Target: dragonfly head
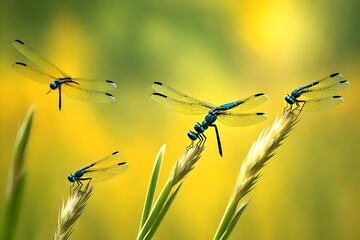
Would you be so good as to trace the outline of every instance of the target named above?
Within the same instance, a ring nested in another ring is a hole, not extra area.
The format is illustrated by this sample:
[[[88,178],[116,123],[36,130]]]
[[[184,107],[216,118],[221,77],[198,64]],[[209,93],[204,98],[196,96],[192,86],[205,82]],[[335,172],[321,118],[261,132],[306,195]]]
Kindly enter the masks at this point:
[[[285,99],[287,103],[291,105],[295,103],[296,101],[296,99],[294,97],[287,94],[286,93]]]
[[[55,80],[56,81],[51,82],[50,84],[50,88],[53,90],[57,89],[59,86],[59,82]]]
[[[76,177],[72,174],[69,174],[67,178],[70,182],[75,182],[76,181]]]
[[[194,141],[198,138],[198,135],[194,132],[189,130],[187,134],[190,139]]]

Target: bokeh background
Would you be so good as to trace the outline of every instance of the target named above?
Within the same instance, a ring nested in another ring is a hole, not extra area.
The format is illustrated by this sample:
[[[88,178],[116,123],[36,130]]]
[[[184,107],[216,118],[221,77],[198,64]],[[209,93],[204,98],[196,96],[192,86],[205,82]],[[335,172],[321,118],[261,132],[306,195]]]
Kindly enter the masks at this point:
[[[269,100],[254,110],[266,113],[270,119],[257,125],[245,128],[231,128],[218,123],[225,157],[218,157],[215,134],[211,129],[207,132],[207,147],[196,167],[187,178],[178,197],[155,235],[154,239],[212,239],[233,189],[240,166],[252,143],[263,129],[269,127],[285,106],[284,95],[295,88],[334,72],[340,72],[351,82],[350,87],[341,93],[345,103],[323,112],[301,114],[299,123],[264,170],[261,178],[251,196],[251,201],[230,239],[360,239],[359,109],[358,105],[360,69],[359,1],[191,1],[44,1],[1,0],[0,7],[0,202],[2,207],[15,136],[29,106],[35,103],[36,112],[27,155],[27,181],[16,239],[50,239],[54,231],[61,202],[67,199],[70,185],[66,178],[67,174],[116,150],[121,152],[120,160],[129,162],[130,168],[121,175],[96,185],[92,196],[72,235],[72,239],[134,239],[137,233],[147,187],[154,159],[161,145],[165,143],[167,148],[159,184],[164,183],[172,166],[189,142],[186,132],[205,116],[188,116],[166,109],[149,98],[152,81],[162,81],[192,96],[217,104],[229,102],[263,91],[269,96]],[[116,103],[104,105],[85,103],[63,96],[63,109],[60,113],[57,108],[57,92],[46,93],[49,87],[27,79],[15,72],[10,66],[16,61],[29,62],[26,58],[16,51],[11,45],[14,39],[21,39],[42,55],[73,76],[111,79],[118,84]]]

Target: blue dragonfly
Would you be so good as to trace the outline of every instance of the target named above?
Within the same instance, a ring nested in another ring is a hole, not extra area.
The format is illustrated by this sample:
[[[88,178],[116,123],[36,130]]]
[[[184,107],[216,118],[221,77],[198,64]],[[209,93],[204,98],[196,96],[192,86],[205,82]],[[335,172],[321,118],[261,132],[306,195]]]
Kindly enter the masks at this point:
[[[67,178],[73,185],[70,187],[72,188],[76,182],[79,185],[75,188],[81,187],[83,185],[82,181],[88,180],[89,181],[98,182],[106,180],[115,176],[116,175],[121,173],[128,168],[127,162],[122,162],[111,164],[118,156],[120,152],[116,151],[101,160],[92,163],[78,170],[73,174],[69,174]],[[108,166],[102,167],[105,164],[109,164]]]
[[[256,113],[241,113],[244,111],[254,108],[267,100],[267,96],[263,93],[256,94],[243,99],[217,106],[207,102],[205,102],[189,96],[162,83],[158,82],[154,82],[151,86],[156,92],[151,94],[150,97],[157,102],[171,109],[181,113],[193,115],[206,114],[205,118],[201,123],[197,122],[194,127],[194,131],[189,130],[187,136],[193,141],[198,139],[202,141],[206,139],[204,132],[209,127],[214,127],[216,135],[219,153],[222,157],[222,150],[220,138],[217,126],[214,121],[218,120],[227,126],[238,127],[243,127],[259,123],[267,119],[265,114],[260,112]]]
[[[46,84],[50,84],[50,89],[48,93],[52,90],[58,89],[59,93],[59,110],[61,110],[61,98],[62,92],[72,98],[83,101],[97,103],[111,103],[115,101],[114,96],[107,92],[115,89],[116,85],[113,81],[100,79],[82,78],[74,78],[69,75],[47,60],[38,54],[32,49],[20,40],[15,40],[12,45],[21,53],[35,64],[39,68],[34,68],[22,62],[16,62],[12,67],[18,72],[29,79]]]
[[[335,73],[316,81],[314,81],[304,86],[298,88],[292,91],[290,95],[286,94],[285,98],[287,105],[284,110],[287,111],[292,112],[297,109],[300,108],[299,115],[302,110],[307,111],[320,111],[330,107],[334,106],[343,102],[344,101],[342,97],[337,95],[331,96],[337,92],[344,89],[349,86],[350,83],[346,80],[344,80],[343,76],[339,73]],[[302,96],[309,99],[297,99]],[[294,104],[297,106],[293,109]],[[300,103],[302,103],[301,109]]]

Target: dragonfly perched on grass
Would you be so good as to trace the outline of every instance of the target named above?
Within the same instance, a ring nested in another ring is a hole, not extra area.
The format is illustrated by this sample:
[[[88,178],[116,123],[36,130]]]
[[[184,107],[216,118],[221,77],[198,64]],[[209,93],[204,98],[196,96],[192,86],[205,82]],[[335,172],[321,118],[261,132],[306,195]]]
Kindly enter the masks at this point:
[[[74,78],[60,69],[52,63],[36,53],[36,52],[20,40],[15,40],[12,45],[21,53],[35,64],[39,68],[34,68],[22,62],[16,62],[12,67],[18,72],[29,79],[46,84],[50,84],[50,89],[49,91],[58,89],[59,93],[59,110],[61,110],[61,99],[62,92],[72,98],[83,101],[97,103],[111,103],[115,101],[115,97],[107,91],[115,90],[116,85],[113,81],[100,79],[82,78]]]
[[[346,88],[350,83],[346,80],[344,80],[343,76],[339,73],[333,73],[331,75],[298,88],[292,91],[290,95],[286,94],[285,98],[287,105],[284,110],[287,111],[292,112],[297,109],[300,108],[299,115],[302,110],[307,111],[320,111],[330,107],[334,106],[343,102],[344,101],[342,97],[337,95],[331,96],[337,92]],[[297,99],[302,96],[309,98],[307,99]],[[294,104],[297,106],[293,109]],[[300,103],[303,103],[301,107],[300,107]]]
[[[222,157],[222,150],[220,138],[217,126],[214,121],[218,120],[227,126],[238,127],[243,127],[259,123],[267,119],[266,115],[260,112],[254,113],[242,113],[245,111],[254,108],[267,100],[267,96],[263,93],[256,94],[243,99],[217,106],[207,102],[205,102],[189,96],[162,83],[158,82],[154,82],[151,86],[156,92],[151,94],[150,97],[157,102],[171,109],[182,113],[194,115],[203,114],[207,114],[202,122],[202,123],[197,122],[194,127],[194,131],[189,130],[187,136],[193,141],[198,139],[201,141],[207,139],[203,132],[210,127],[214,127],[217,139],[219,153]]]
[[[116,175],[121,173],[128,168],[127,162],[120,162],[113,164],[111,164],[118,156],[120,152],[116,151],[101,160],[92,163],[78,170],[73,174],[69,174],[67,178],[72,184],[73,182],[72,188],[74,186],[75,182],[79,185],[76,188],[83,186],[82,181],[88,180],[89,181],[98,182],[106,180],[115,176]],[[103,164],[110,164],[105,166]]]

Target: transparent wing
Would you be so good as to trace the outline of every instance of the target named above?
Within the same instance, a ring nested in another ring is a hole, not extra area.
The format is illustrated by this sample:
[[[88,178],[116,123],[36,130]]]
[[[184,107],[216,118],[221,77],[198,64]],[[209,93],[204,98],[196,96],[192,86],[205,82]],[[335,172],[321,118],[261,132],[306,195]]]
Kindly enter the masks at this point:
[[[158,82],[154,82],[151,86],[154,90],[163,95],[169,96],[171,98],[177,99],[181,101],[186,101],[194,103],[198,103],[201,105],[209,107],[207,108],[212,108],[216,107],[215,105],[208,103],[204,101],[199,100],[193,97],[187,95],[181,92],[170,87],[165,84]]]
[[[217,119],[224,124],[233,127],[243,127],[253,125],[261,122],[267,119],[267,116],[263,113],[250,113],[244,114],[240,113],[228,112],[222,112],[221,114],[217,116]]]
[[[115,89],[116,88],[116,84],[113,81],[109,80],[100,79],[82,78],[72,78],[72,80],[78,83],[80,88],[101,92],[111,91]]]
[[[154,93],[149,96],[153,99],[153,100],[175,111],[186,114],[193,115],[203,114],[208,112],[211,108],[211,107],[206,105],[202,105],[197,102],[191,102],[183,101],[171,98],[166,96],[159,93]]]
[[[343,74],[338,73],[334,73],[321,79],[313,82],[309,84],[311,84],[315,83],[317,84],[309,87],[309,88],[314,89],[323,88],[325,86],[330,85],[343,81],[344,79],[342,75]]]
[[[56,79],[55,78],[47,74],[33,68],[23,63],[17,62],[16,63],[12,65],[13,69],[15,70],[22,75],[30,79],[41,83],[48,84],[49,84]]]
[[[93,90],[89,90],[81,87],[81,83],[77,84],[73,82],[65,82],[61,84],[61,91],[70,97],[78,100],[95,103],[110,103],[115,102],[115,98],[112,94],[104,92],[95,91]]]
[[[107,156],[102,159],[99,160],[91,164],[90,166],[94,166],[98,167],[100,166],[108,163],[115,160],[119,155],[119,151],[116,151]]]
[[[332,97],[328,97],[317,99],[313,99],[306,101],[304,106],[303,109],[305,111],[319,111],[324,110],[331,107],[341,103],[344,102],[343,98],[340,96],[330,96]]]
[[[90,177],[92,182],[96,183],[97,182],[103,181],[111,178],[121,173],[127,169],[128,168],[128,164],[125,162],[121,162],[114,165],[108,167],[100,168],[93,168],[86,171],[86,175],[83,176],[86,177]]]
[[[315,88],[310,88],[305,91],[307,92],[303,92],[302,95],[303,96],[311,98],[315,98],[329,96],[335,94],[335,93],[348,87],[350,83],[346,80],[342,80],[342,81],[337,82],[327,86]]]
[[[269,98],[263,93],[260,93],[253,95],[241,100],[231,103],[222,105],[217,108],[220,108],[224,106],[224,110],[225,110],[228,112],[240,112],[249,110],[261,104],[267,100]],[[225,109],[227,105],[232,106],[230,105],[235,103],[235,104],[238,103],[240,104],[235,106],[229,109]]]
[[[38,66],[43,70],[55,78],[66,77],[64,76],[69,77],[69,75],[64,72],[57,67],[53,64],[41,56],[39,55],[32,49],[20,40],[14,40],[13,45],[17,50],[34,63]]]

